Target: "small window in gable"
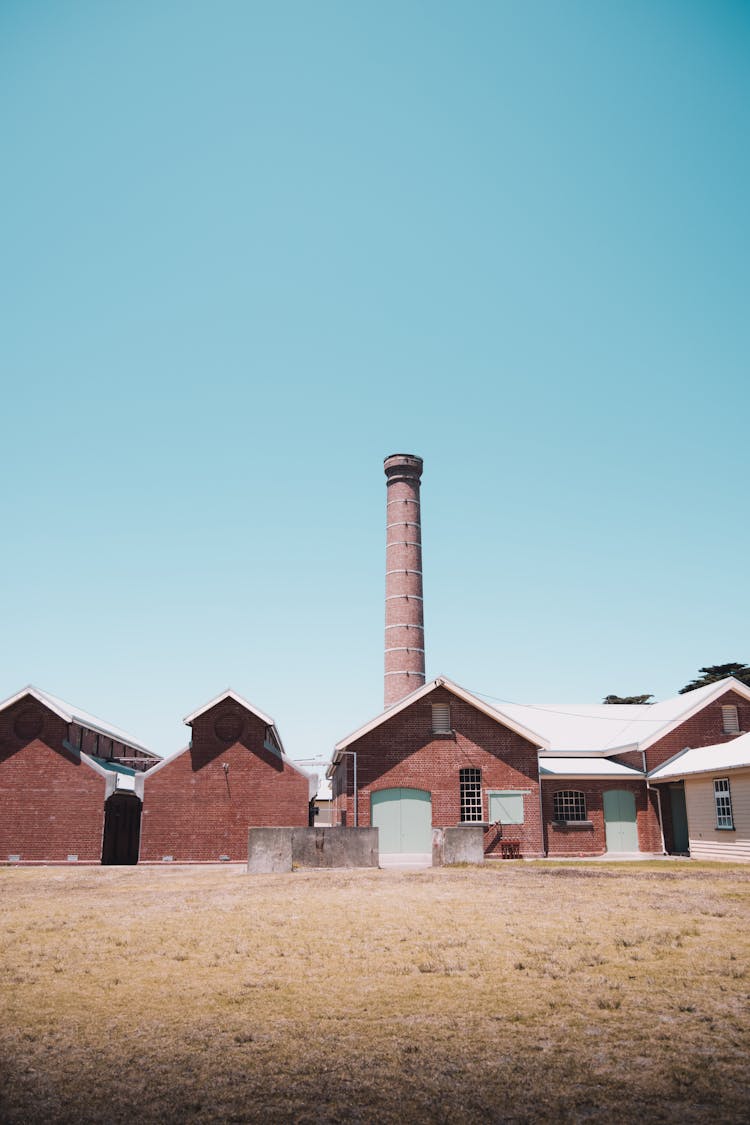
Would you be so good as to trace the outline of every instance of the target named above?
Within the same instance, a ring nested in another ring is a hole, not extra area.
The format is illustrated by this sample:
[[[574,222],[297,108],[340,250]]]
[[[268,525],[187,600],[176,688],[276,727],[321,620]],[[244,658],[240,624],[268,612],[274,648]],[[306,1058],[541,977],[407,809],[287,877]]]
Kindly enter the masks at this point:
[[[721,709],[722,713],[723,728],[723,732],[729,734],[739,733],[740,728],[739,723],[737,707],[734,705],[723,705]]]
[[[451,726],[450,705],[443,703],[434,703],[432,706],[432,729],[433,733],[451,733]]]

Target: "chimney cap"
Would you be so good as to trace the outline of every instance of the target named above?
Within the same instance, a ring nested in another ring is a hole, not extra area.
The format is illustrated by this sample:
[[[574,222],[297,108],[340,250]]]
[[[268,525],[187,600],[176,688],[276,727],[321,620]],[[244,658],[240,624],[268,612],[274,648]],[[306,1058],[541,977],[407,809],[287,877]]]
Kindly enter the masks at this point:
[[[384,470],[387,476],[400,471],[401,473],[406,472],[406,475],[420,477],[423,470],[423,459],[416,454],[398,453],[390,455],[384,459]]]

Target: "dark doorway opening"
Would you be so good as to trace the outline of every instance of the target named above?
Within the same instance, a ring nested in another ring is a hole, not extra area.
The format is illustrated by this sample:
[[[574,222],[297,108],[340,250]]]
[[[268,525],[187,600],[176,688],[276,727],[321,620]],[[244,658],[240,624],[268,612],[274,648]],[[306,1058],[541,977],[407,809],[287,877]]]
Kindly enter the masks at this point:
[[[677,854],[689,855],[689,836],[684,785],[680,783],[669,786],[671,819],[672,823],[672,852]]]
[[[138,863],[141,815],[141,801],[132,794],[115,793],[106,800],[102,855],[102,864],[126,865]]]

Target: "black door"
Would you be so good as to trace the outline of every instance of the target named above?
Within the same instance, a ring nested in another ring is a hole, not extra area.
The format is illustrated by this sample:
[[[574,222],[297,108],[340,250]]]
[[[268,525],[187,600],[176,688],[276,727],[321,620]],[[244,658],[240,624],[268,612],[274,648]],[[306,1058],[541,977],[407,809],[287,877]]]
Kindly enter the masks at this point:
[[[689,837],[684,784],[669,786],[670,798],[674,853],[689,855]]]
[[[102,857],[102,864],[134,864],[138,863],[141,813],[141,801],[133,794],[115,793],[105,802],[105,815]]]

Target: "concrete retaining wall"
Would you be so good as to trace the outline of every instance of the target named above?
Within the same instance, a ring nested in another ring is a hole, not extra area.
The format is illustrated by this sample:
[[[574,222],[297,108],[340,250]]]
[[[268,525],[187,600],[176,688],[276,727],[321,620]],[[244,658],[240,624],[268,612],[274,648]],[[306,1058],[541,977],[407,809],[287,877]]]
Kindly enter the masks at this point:
[[[292,833],[292,862],[300,866],[324,868],[379,867],[379,830],[375,828],[344,828],[340,827],[314,828],[293,828]]]
[[[484,862],[484,829],[480,826],[460,826],[433,829],[433,866],[438,866],[462,863],[480,864]]]
[[[379,859],[378,828],[333,828],[269,827],[248,829],[248,873],[271,873],[291,871],[293,866],[323,868],[378,867]]]

